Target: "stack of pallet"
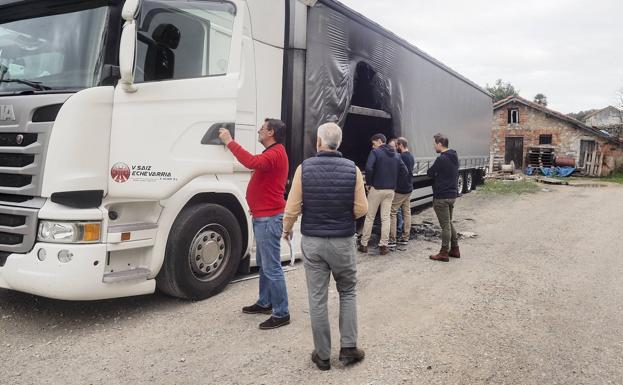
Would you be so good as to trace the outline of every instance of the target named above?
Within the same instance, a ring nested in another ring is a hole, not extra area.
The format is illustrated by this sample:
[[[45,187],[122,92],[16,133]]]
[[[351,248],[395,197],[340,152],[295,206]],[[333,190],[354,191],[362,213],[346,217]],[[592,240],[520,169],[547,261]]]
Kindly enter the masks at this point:
[[[587,151],[585,155],[583,165],[584,163],[584,171],[585,175],[592,176],[596,176],[598,177],[602,175],[603,157],[604,157],[603,152],[598,151],[595,145],[593,152]]]
[[[553,147],[537,146],[539,147],[528,147],[528,167],[537,168],[550,168],[555,166],[555,152]]]

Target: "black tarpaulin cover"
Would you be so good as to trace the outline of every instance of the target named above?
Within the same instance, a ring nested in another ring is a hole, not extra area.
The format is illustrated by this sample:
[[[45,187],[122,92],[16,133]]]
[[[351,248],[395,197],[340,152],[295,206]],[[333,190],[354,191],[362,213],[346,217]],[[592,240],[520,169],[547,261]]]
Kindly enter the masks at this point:
[[[316,129],[321,124],[335,119],[344,130],[343,152],[348,153],[359,163],[368,155],[370,137],[376,130],[390,136],[404,136],[408,139],[417,159],[424,162],[436,156],[432,147],[432,136],[439,131],[450,138],[451,147],[457,150],[462,160],[487,157],[492,115],[492,99],[485,91],[427,55],[337,2],[326,0],[309,9],[308,16],[305,103],[305,157],[314,156],[316,140]],[[384,111],[390,115],[384,117],[373,117],[353,114],[348,112],[352,105]]]

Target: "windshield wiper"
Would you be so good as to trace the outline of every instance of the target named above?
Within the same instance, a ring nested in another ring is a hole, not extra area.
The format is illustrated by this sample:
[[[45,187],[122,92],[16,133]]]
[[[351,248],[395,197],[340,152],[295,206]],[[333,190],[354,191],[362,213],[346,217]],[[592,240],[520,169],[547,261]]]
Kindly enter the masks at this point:
[[[44,85],[40,82],[32,81],[21,79],[0,79],[0,83],[17,83],[26,85],[40,91],[50,90],[53,88]]]

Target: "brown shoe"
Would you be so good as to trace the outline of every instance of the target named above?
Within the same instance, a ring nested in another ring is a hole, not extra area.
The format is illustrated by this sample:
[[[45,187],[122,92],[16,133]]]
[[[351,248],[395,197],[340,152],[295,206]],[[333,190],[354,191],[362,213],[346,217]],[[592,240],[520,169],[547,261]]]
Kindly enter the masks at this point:
[[[358,247],[358,251],[362,253],[367,253],[368,251],[368,247],[360,244]]]
[[[449,258],[448,251],[445,249],[441,249],[438,255],[431,255],[430,258],[432,260],[445,262],[449,262]]]
[[[455,258],[459,258],[461,257],[460,254],[459,246],[453,246],[452,248],[451,246],[449,253],[448,251],[448,256],[451,257]]]
[[[380,255],[385,255],[389,253],[389,249],[388,246],[379,246],[379,251]]]

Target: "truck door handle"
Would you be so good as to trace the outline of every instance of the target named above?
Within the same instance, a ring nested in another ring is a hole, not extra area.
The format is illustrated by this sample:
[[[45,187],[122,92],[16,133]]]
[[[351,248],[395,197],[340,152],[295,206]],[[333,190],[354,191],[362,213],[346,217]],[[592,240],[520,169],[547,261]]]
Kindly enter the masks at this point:
[[[235,138],[235,123],[216,123],[211,126],[207,131],[203,137],[201,141],[201,145],[223,145],[222,141],[219,138],[219,128],[225,128],[229,130],[231,134],[232,138]]]

